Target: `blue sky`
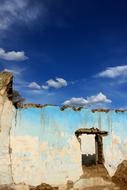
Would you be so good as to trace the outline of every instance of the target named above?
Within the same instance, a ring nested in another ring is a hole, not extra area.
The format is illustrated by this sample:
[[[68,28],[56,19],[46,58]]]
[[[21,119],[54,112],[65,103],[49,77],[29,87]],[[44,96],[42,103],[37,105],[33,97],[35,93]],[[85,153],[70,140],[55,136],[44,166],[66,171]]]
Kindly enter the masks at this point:
[[[96,0],[98,1],[90,0],[81,1],[77,0],[52,0],[0,0],[0,70],[12,71],[14,75],[14,88],[19,91],[26,100],[26,102],[40,103],[42,104],[47,103],[59,105],[70,104],[68,105],[117,108],[127,108],[127,29],[127,1],[107,0],[106,1]]]

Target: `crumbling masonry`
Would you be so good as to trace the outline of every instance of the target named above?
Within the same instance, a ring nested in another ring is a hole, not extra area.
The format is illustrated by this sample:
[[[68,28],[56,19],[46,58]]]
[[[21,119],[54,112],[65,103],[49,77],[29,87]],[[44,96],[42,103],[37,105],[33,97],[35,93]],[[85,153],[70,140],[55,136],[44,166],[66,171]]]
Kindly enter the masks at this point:
[[[13,92],[12,88],[13,82],[13,77],[11,73],[3,72],[0,75],[0,189],[30,190],[53,189],[81,189],[90,190],[95,189],[100,190],[105,188],[110,189],[127,189],[127,126],[127,110],[113,110],[97,109],[93,110],[82,108],[77,108],[65,106],[60,108],[52,105],[20,104],[14,105],[12,101]]]

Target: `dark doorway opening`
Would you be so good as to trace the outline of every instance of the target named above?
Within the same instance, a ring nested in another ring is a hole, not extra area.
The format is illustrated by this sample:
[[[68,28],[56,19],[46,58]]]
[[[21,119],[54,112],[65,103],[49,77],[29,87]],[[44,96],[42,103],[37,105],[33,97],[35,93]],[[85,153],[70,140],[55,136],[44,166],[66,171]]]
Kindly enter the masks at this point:
[[[83,154],[81,155],[82,159],[82,167],[83,165],[88,166],[95,165],[96,163],[96,155],[95,154],[91,155],[92,154],[85,155],[87,154]]]
[[[81,156],[82,162],[82,166],[90,166],[98,164],[102,164],[104,163],[103,146],[103,137],[109,134],[105,131],[100,131],[99,129],[91,128],[81,128],[76,131],[75,134],[79,142],[81,147],[84,145],[85,152],[83,152]],[[83,143],[82,137],[84,134],[84,140],[85,140]]]

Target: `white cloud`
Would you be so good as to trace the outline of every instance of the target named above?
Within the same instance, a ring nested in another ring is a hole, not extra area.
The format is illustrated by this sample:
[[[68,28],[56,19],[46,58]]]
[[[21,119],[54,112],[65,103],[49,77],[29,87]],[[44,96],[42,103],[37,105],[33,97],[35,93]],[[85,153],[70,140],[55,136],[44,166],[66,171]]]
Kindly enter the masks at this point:
[[[103,71],[97,74],[99,75],[96,76],[101,77],[113,78],[120,77],[127,77],[127,65],[123,65],[123,66],[110,67]]]
[[[12,24],[17,23],[15,22],[19,23],[24,22],[22,23],[27,23],[27,24],[37,18],[41,11],[40,10],[40,6],[37,5],[36,1],[28,0],[2,0],[4,1],[0,1],[0,30],[4,30],[9,28]],[[43,11],[43,14],[44,12],[45,8]],[[44,8],[44,4],[43,7]]]
[[[43,85],[42,84],[42,88],[45,90],[49,89],[49,86]]]
[[[92,104],[101,103],[111,103],[111,100],[107,98],[104,94],[100,92],[101,93],[96,94],[98,95],[87,97],[86,99],[82,97],[78,98],[76,98],[74,97],[69,100],[66,100],[63,104],[63,105],[78,106],[87,106]]]
[[[0,48],[0,59],[6,60],[9,61],[23,61],[27,59],[27,57],[25,55],[24,51],[16,51],[18,52],[14,51],[7,52],[2,48]]]
[[[40,84],[39,86],[36,82],[32,82],[27,86],[30,88],[37,89],[41,89]]]
[[[6,72],[10,72],[14,75],[20,75],[21,74],[20,71],[15,70],[11,69],[6,69],[6,68],[2,71]]]
[[[56,88],[66,87],[68,85],[66,80],[62,78],[56,78],[56,80],[51,79],[47,81],[46,80],[46,85],[42,85],[43,90],[44,89],[47,89],[51,87],[54,88],[58,89]]]

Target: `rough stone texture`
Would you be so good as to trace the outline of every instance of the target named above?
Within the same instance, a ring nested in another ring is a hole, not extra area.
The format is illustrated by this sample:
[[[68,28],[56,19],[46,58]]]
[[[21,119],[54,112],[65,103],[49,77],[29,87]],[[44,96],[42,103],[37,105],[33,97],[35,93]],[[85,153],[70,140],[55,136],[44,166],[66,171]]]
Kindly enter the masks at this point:
[[[103,164],[99,164],[94,166],[88,167],[83,166],[83,174],[78,181],[74,184],[73,189],[88,190],[127,190],[127,184],[123,183],[123,180],[122,182],[118,180],[113,180],[112,182],[112,178],[109,175],[107,170]],[[121,169],[118,178],[121,178],[122,175],[125,176],[127,171],[124,167],[124,170],[122,165],[122,171]],[[126,165],[127,163],[126,164],[123,165]]]
[[[127,160],[125,160],[120,164],[118,165],[120,166],[118,166],[116,171],[113,177],[112,176],[113,181],[115,181],[117,183],[125,183],[127,187]]]
[[[76,189],[93,188],[91,187],[95,188],[96,187],[101,188],[103,189],[104,187],[113,188],[114,186],[114,185],[111,180],[111,178],[108,173],[106,169],[103,164],[98,164],[98,165],[86,167],[87,166],[83,166],[83,174],[77,182],[75,183],[74,188]]]
[[[58,190],[58,188],[56,187],[52,187],[52,186],[48,184],[43,183],[35,187],[30,187],[30,190]]]
[[[12,97],[12,89],[13,79],[13,75],[11,73],[7,72],[1,72],[0,75],[0,94],[2,99],[7,98],[11,99]]]
[[[108,135],[108,132],[106,131],[101,131],[97,128],[81,128],[77,130],[76,130],[75,134],[77,137],[83,134],[89,134],[87,135],[92,134],[98,134],[104,136]]]
[[[10,138],[10,134],[12,125],[12,118],[14,117],[13,110],[13,106],[11,101],[12,95],[12,80],[13,78],[11,73],[3,72],[1,73],[0,74],[0,184],[5,184],[12,183],[13,179],[12,173],[11,156]]]

